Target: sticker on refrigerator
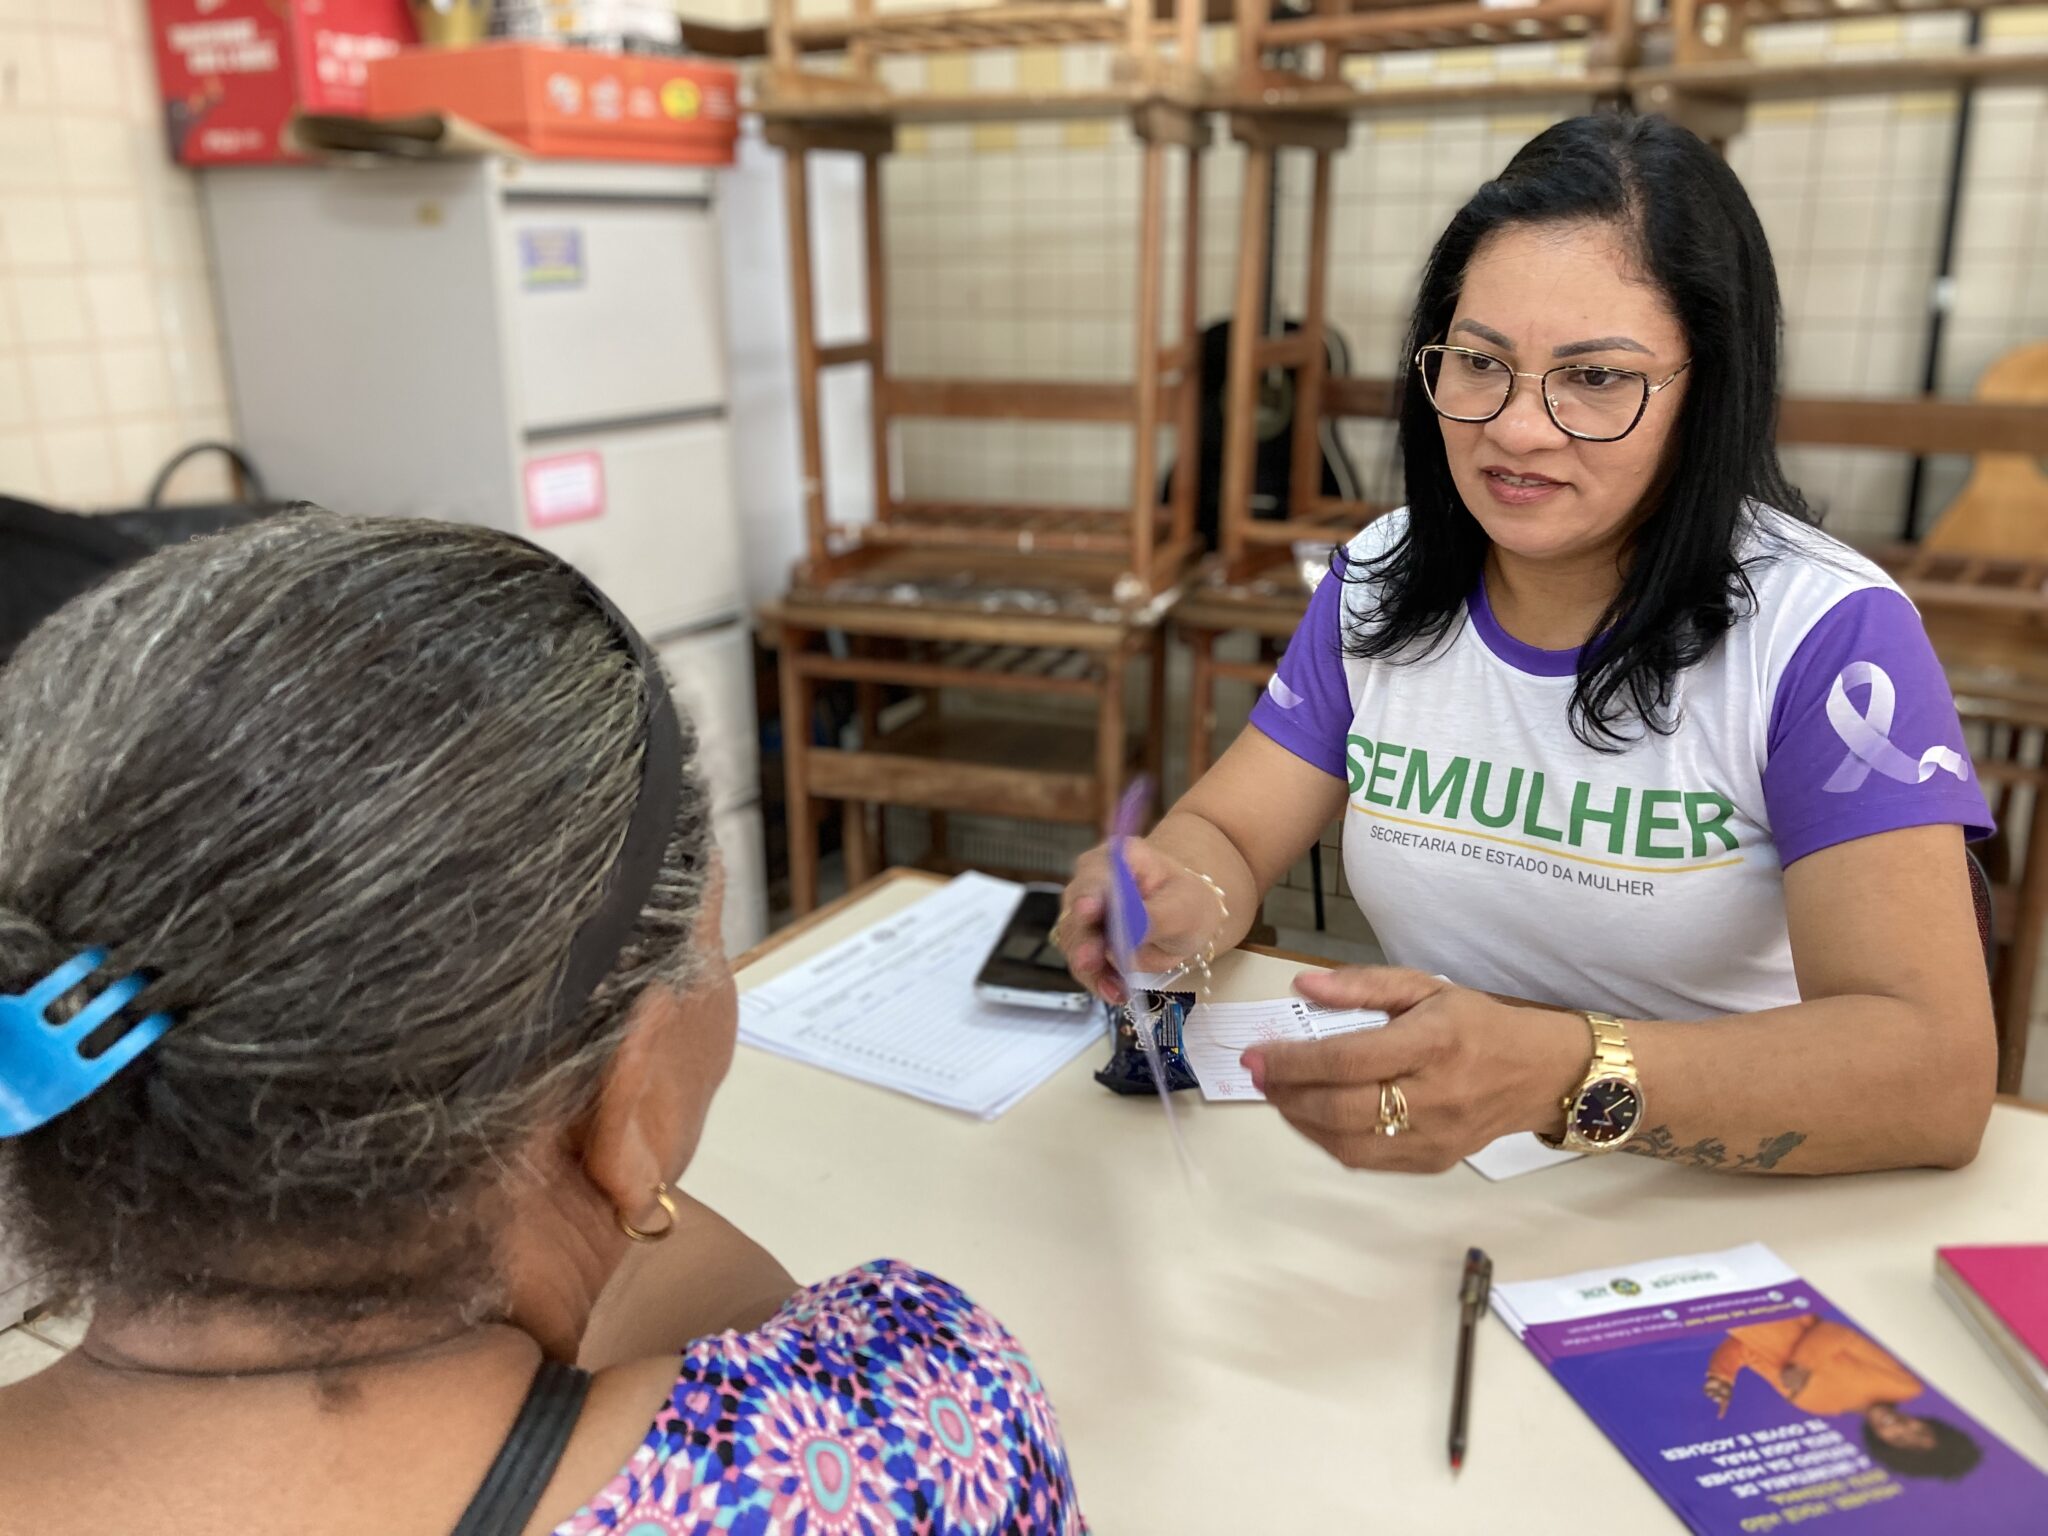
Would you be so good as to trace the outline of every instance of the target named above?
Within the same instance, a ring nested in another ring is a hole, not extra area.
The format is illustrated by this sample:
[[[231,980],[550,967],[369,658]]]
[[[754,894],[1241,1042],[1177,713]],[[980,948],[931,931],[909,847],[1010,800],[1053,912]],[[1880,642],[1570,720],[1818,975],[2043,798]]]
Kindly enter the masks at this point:
[[[586,271],[581,229],[572,226],[523,229],[518,234],[521,286],[529,292],[580,288],[585,283]]]
[[[530,525],[543,528],[600,518],[605,511],[605,490],[603,464],[598,452],[582,452],[528,460],[524,467],[527,514]]]

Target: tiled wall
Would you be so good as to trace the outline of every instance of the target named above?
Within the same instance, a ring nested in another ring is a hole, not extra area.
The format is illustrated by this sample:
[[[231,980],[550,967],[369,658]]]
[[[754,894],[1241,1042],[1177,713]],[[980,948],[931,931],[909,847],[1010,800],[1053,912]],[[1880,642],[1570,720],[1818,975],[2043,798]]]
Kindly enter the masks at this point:
[[[138,502],[157,468],[183,443],[229,433],[229,414],[199,214],[191,177],[170,165],[164,152],[143,0],[0,0],[0,491],[84,507]],[[180,476],[179,496],[215,495],[223,488],[217,463]]]

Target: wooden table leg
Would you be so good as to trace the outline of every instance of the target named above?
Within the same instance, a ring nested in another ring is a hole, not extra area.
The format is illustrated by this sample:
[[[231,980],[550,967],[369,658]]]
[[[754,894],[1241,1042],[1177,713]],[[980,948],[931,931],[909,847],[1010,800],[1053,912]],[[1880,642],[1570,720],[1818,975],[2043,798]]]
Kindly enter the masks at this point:
[[[855,888],[878,873],[879,822],[885,811],[866,803],[848,801],[842,805],[842,844],[848,888]],[[855,684],[861,751],[877,751],[880,738],[881,684],[862,680]],[[862,658],[872,656],[875,648],[870,636],[851,636],[851,653]]]
[[[1125,675],[1129,658],[1127,650],[1119,648],[1103,653],[1104,674],[1098,708],[1097,775],[1101,826],[1107,827],[1123,788],[1126,764]]]
[[[934,809],[927,812],[928,843],[927,858],[944,863],[950,856],[950,833],[948,816],[945,811]],[[933,687],[921,690],[924,710],[935,719],[942,706],[942,694],[939,688]]]
[[[2019,875],[2013,921],[1998,981],[1997,1011],[2001,1025],[1998,1091],[2016,1096],[2020,1091],[2033,1012],[2035,985],[2048,918],[2048,792],[2037,786],[2032,790],[2033,802],[2026,847],[2024,868]]]
[[[1148,683],[1146,734],[1143,759],[1146,773],[1156,788],[1163,806],[1168,802],[1163,777],[1163,766],[1166,724],[1167,640],[1164,625],[1147,635]]]
[[[876,871],[876,840],[874,822],[876,808],[864,802],[846,800],[842,805],[842,848],[848,889],[854,888],[871,878]]]
[[[818,903],[818,825],[808,779],[811,726],[811,687],[804,663],[810,636],[800,629],[784,627],[780,645],[780,685],[791,906],[795,916],[806,916]]]
[[[1205,774],[1210,763],[1215,726],[1215,679],[1213,666],[1216,631],[1204,629],[1185,629],[1181,631],[1192,656],[1188,707],[1189,731],[1186,759],[1186,772],[1190,789]]]

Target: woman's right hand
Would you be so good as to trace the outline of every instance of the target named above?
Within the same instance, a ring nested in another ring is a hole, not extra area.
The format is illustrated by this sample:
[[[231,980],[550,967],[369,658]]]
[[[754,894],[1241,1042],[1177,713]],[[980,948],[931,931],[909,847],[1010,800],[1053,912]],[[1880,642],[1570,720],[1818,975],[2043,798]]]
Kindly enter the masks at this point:
[[[1144,973],[1168,973],[1205,949],[1217,937],[1225,919],[1222,903],[1209,885],[1177,860],[1141,838],[1130,838],[1125,853],[1149,917],[1148,937],[1134,958],[1137,968]],[[1107,844],[1084,853],[1062,898],[1062,916],[1054,935],[1074,977],[1094,995],[1119,1006],[1127,1000],[1127,989],[1107,949],[1106,921],[1109,873]]]
[[[1706,1396],[1717,1405],[1717,1417],[1722,1417],[1727,1413],[1732,1396],[1733,1384],[1725,1378],[1710,1373],[1706,1378],[1703,1389]]]

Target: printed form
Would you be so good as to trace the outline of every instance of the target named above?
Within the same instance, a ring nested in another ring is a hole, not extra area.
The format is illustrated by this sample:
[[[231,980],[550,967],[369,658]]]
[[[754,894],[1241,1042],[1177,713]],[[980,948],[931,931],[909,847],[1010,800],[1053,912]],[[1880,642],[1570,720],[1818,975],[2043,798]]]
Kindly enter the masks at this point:
[[[986,1119],[996,1118],[1104,1035],[1101,1010],[1078,1013],[993,1005],[978,998],[974,981],[1023,894],[1021,885],[969,872],[901,911],[742,995],[740,1038],[755,1047]]]

